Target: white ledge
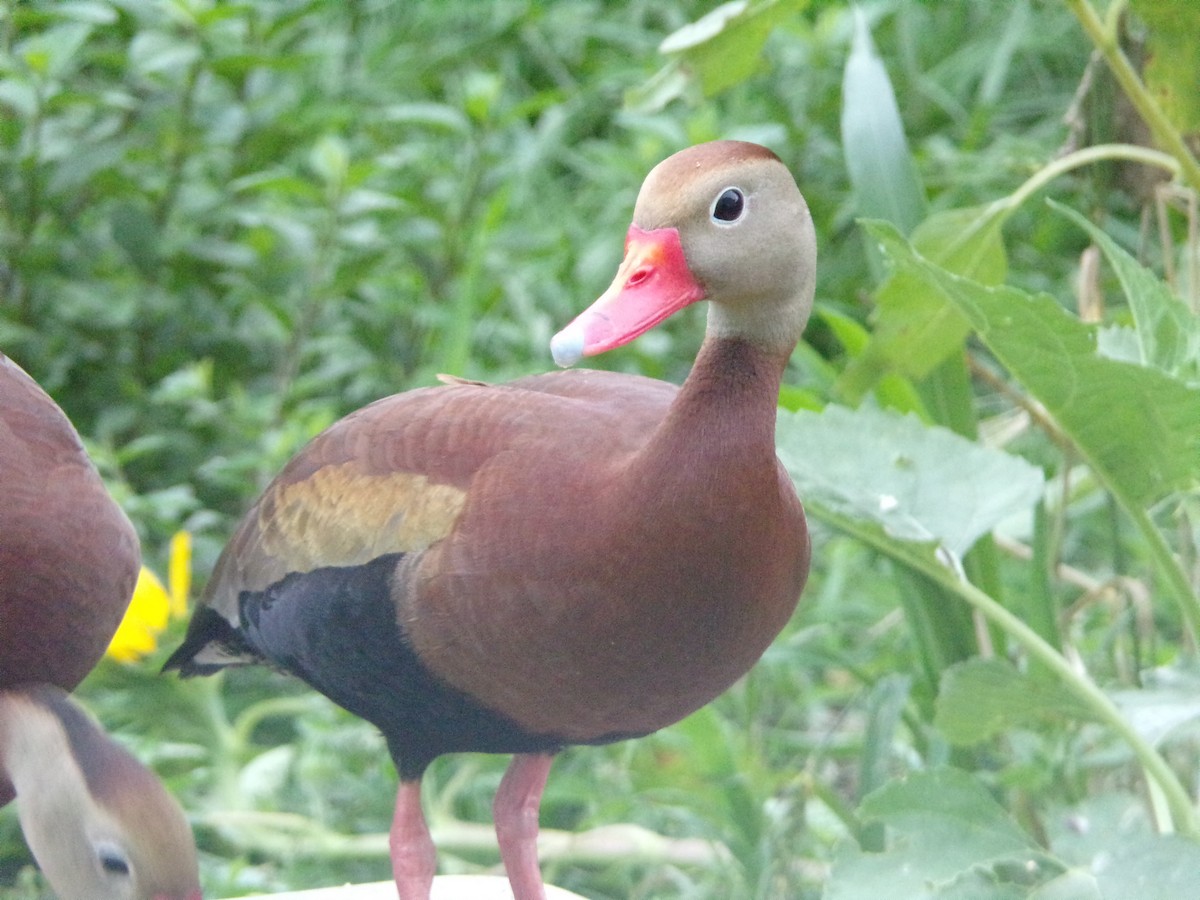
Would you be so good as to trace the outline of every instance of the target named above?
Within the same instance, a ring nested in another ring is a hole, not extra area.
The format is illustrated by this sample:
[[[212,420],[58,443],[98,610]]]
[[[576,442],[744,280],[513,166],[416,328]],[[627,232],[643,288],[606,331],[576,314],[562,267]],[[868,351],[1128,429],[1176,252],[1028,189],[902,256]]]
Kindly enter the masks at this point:
[[[430,900],[514,900],[507,878],[502,876],[480,875],[446,875],[435,878]],[[254,895],[273,900],[397,900],[397,889],[392,881],[365,884],[349,885],[267,895]],[[579,895],[547,884],[546,889],[547,900],[586,900]]]

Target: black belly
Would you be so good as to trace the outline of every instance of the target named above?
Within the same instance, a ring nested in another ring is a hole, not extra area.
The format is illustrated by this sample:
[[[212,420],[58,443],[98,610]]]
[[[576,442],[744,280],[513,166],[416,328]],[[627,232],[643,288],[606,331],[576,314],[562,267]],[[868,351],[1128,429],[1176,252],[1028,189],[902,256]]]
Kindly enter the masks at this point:
[[[402,554],[389,554],[360,566],[320,568],[303,574],[291,574],[262,591],[240,593],[241,638],[268,661],[297,676],[342,707],[374,724],[384,735],[402,779],[417,779],[435,757],[452,752],[530,753],[559,751],[566,743],[559,735],[530,733],[507,716],[487,708],[439,678],[418,657],[397,621],[389,580]]]

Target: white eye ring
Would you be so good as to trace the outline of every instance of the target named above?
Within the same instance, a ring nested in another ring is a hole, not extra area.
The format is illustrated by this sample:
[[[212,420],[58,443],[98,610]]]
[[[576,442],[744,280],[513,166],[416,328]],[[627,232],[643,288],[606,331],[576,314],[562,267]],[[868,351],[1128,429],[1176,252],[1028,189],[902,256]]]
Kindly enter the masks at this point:
[[[719,225],[726,226],[734,224],[743,217],[747,204],[744,192],[739,188],[731,186],[722,190],[713,203],[710,211],[710,215],[713,222]]]

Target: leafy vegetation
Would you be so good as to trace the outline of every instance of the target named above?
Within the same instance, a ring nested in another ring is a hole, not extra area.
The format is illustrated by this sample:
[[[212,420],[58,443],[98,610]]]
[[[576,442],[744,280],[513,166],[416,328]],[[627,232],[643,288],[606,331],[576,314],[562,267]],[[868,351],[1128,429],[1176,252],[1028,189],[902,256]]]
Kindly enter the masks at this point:
[[[495,380],[549,368],[548,337],[609,281],[640,178],[675,148],[720,136],[761,140],[785,157],[811,204],[821,241],[817,312],[781,395],[780,454],[803,491],[816,534],[813,575],[797,617],[749,677],[707,709],[644,741],[562,754],[544,798],[547,875],[593,898],[1092,898],[1189,896],[1200,859],[1197,631],[1200,626],[1200,248],[1196,242],[1196,57],[1179,17],[1196,16],[1187,0],[925,3],[885,0],[854,12],[843,2],[743,0],[722,6],[657,0],[216,3],[211,0],[35,0],[0,11],[0,345],[60,400],[140,531],[150,567],[165,573],[172,534],[193,535],[195,580],[202,584],[237,517],[283,461],[323,426],[374,397],[430,382],[438,371]],[[183,627],[178,619],[141,662],[104,661],[79,693],[109,728],[157,769],[190,810],[209,897],[387,878],[386,839],[396,777],[377,733],[290,680],[258,670],[184,683],[156,672]],[[427,780],[430,817],[449,870],[495,866],[488,810],[504,760],[465,757],[438,761]],[[699,342],[702,318],[688,314],[597,363],[680,381]],[[41,892],[10,808],[0,813],[0,898],[26,900]]]

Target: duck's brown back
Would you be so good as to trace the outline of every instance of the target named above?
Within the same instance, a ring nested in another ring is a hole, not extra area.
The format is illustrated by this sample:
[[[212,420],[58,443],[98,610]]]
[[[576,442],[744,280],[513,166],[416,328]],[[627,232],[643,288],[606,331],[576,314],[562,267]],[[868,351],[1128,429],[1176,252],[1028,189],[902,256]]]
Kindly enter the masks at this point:
[[[0,353],[0,688],[27,682],[47,682],[69,690],[81,681],[103,654],[129,602],[140,565],[138,541],[132,525],[106,491],[73,426],[51,398],[12,361]]]

